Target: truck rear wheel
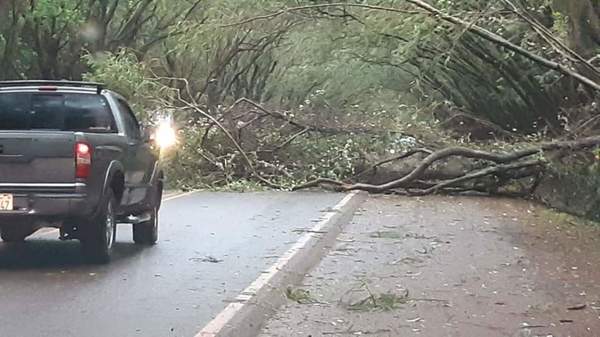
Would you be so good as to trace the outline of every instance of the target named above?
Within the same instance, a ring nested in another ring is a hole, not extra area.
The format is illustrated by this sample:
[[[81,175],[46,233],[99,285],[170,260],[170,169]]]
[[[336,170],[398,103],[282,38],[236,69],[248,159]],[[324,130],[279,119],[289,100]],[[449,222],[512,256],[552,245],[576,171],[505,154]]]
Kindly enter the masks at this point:
[[[117,202],[113,192],[109,190],[101,212],[86,229],[81,240],[83,253],[87,261],[94,263],[106,263],[110,261],[110,257],[116,236],[116,217],[115,210]]]

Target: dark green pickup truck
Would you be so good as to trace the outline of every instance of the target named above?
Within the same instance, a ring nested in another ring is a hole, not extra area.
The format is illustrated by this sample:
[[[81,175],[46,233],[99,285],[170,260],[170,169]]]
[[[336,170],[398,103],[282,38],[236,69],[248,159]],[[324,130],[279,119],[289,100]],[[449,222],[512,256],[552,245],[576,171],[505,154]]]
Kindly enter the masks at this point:
[[[61,240],[76,239],[81,241],[83,254],[92,262],[108,262],[116,235],[116,223],[133,223],[133,239],[138,244],[155,244],[158,238],[158,213],[161,202],[164,176],[160,166],[159,153],[147,132],[141,127],[131,109],[123,97],[95,83],[58,81],[12,81],[0,83],[0,233],[4,242],[19,242],[43,227],[59,227]]]

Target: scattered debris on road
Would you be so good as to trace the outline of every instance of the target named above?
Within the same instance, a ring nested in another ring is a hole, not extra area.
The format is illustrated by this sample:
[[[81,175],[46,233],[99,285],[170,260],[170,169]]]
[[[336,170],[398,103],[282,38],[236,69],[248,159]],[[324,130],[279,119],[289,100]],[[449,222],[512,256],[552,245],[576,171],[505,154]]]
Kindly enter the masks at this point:
[[[544,220],[541,215],[544,209],[524,201],[484,198],[451,198],[431,197],[412,199],[393,196],[374,196],[366,202],[364,208],[344,230],[326,257],[304,280],[301,289],[288,288],[287,295],[290,302],[268,321],[259,337],[313,336],[311,337],[362,335],[381,337],[395,336],[460,337],[499,336],[523,337],[554,336],[598,337],[600,303],[587,301],[600,299],[600,288],[597,284],[600,274],[595,266],[600,264],[600,229],[579,227],[575,236],[573,224],[559,225],[557,221]],[[319,299],[318,305],[309,299]]]
[[[310,291],[309,291],[302,289],[295,289],[291,287],[287,287],[285,293],[286,297],[290,300],[300,304],[305,304],[316,303],[315,299],[311,296]]]
[[[215,257],[209,255],[201,258],[191,258],[188,260],[195,262],[214,263],[220,263],[224,261],[225,260],[215,258]]]
[[[581,304],[573,306],[567,308],[567,310],[574,311],[578,310],[582,310],[586,308],[587,306],[587,304]]]

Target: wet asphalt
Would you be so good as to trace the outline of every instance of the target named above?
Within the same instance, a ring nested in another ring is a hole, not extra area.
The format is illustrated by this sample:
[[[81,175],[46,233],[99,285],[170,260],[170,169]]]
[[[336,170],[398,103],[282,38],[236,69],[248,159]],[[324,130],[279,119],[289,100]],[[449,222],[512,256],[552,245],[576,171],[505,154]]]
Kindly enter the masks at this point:
[[[130,225],[119,226],[113,261],[105,266],[86,265],[79,253],[79,242],[60,242],[55,231],[38,233],[23,244],[0,244],[0,337],[52,337],[56,336],[119,337],[139,336],[152,337],[192,337],[232,299],[255,279],[298,239],[302,233],[301,229],[311,227],[322,211],[333,206],[344,197],[340,194],[264,192],[260,193],[222,193],[200,192],[165,202],[161,211],[160,243],[152,247],[140,247],[132,243]]]

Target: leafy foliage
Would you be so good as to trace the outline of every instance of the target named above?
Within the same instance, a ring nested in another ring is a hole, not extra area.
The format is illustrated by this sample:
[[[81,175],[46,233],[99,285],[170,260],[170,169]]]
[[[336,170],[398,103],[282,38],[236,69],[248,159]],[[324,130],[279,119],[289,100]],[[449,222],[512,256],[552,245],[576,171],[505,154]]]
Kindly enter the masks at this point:
[[[104,82],[131,100],[141,118],[147,120],[156,114],[172,113],[180,129],[180,147],[172,156],[171,178],[178,186],[219,185],[252,180],[253,170],[223,131],[227,131],[261,173],[284,186],[316,176],[343,179],[356,175],[356,168],[373,157],[387,157],[414,145],[408,136],[415,127],[420,134],[415,138],[445,139],[435,127],[454,131],[460,140],[563,135],[598,128],[591,116],[598,110],[592,105],[597,95],[555,71],[482,39],[461,26],[449,24],[422,12],[407,1],[345,1],[349,6],[331,6],[332,1],[202,0],[82,0],[36,1],[29,4],[13,0],[0,2],[0,78],[86,79]],[[540,0],[462,1],[435,0],[427,2],[443,11],[502,36],[529,51],[599,79],[594,61],[586,68],[573,52],[588,59],[598,54],[599,8],[597,1]],[[281,114],[270,117],[250,106],[229,111],[230,104],[245,96]],[[207,115],[222,124],[220,128]]]

